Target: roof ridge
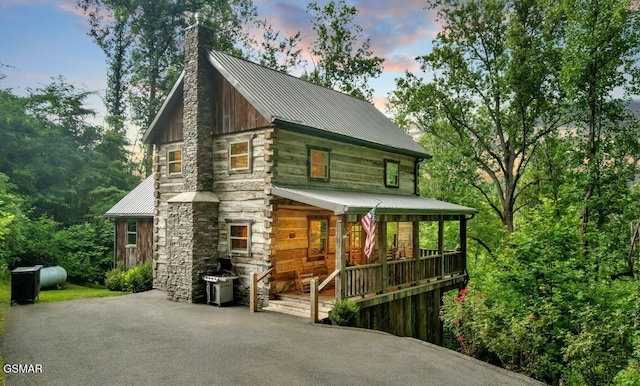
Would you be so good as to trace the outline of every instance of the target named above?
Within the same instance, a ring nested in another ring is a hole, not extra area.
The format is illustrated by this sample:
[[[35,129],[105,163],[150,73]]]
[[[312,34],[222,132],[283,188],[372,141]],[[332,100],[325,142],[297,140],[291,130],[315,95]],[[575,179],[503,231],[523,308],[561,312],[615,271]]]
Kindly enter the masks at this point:
[[[321,89],[326,90],[350,97],[358,101],[366,103],[375,107],[375,105],[371,101],[364,99],[359,98],[350,94],[337,90],[333,88],[329,88],[318,84],[306,79],[290,74],[286,72],[280,71],[259,63],[253,61],[246,58],[244,58],[222,51],[212,49],[208,52],[214,52],[218,53],[240,60],[244,61],[250,64],[255,65],[274,72],[283,75],[287,76],[296,80],[305,82]]]

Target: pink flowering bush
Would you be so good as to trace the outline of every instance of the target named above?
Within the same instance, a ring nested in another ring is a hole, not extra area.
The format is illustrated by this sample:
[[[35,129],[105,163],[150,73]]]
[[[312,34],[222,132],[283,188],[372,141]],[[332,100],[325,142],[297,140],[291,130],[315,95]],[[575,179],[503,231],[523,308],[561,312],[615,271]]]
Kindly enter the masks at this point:
[[[486,349],[486,332],[488,331],[489,311],[485,303],[486,295],[474,289],[470,285],[466,288],[461,290],[457,293],[452,291],[443,298],[443,314],[442,319],[445,325],[445,328],[453,333],[459,345],[458,349],[463,353],[470,356],[477,357]]]

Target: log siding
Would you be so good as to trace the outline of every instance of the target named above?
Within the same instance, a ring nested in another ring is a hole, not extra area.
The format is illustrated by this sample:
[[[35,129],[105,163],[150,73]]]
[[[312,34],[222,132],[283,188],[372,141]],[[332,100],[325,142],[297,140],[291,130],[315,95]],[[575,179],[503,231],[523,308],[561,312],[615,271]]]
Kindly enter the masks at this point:
[[[415,191],[415,158],[349,144],[279,129],[274,134],[274,168],[273,183],[280,186],[322,189],[361,191],[380,193],[412,195]],[[319,181],[309,177],[309,148],[329,151],[329,181]],[[385,160],[399,163],[399,187],[385,187]]]

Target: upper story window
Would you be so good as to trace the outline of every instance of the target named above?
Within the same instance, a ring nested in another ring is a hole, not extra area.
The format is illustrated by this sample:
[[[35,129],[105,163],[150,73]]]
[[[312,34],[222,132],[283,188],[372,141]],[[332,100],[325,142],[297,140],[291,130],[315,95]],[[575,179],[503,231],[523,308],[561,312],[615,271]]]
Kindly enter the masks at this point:
[[[228,241],[228,252],[232,254],[249,255],[251,243],[251,220],[233,220],[227,219]]]
[[[330,150],[326,149],[308,147],[309,179],[317,181],[329,181],[330,159]]]
[[[385,187],[399,187],[399,162],[391,160],[385,160]]]
[[[127,223],[127,245],[137,245],[137,221],[135,220],[128,220]]]
[[[168,176],[182,175],[182,149],[176,149],[174,150],[169,150],[168,153],[167,158]]]
[[[244,141],[232,142],[229,143],[229,171],[242,171],[249,170],[250,166],[250,142],[247,140]]]

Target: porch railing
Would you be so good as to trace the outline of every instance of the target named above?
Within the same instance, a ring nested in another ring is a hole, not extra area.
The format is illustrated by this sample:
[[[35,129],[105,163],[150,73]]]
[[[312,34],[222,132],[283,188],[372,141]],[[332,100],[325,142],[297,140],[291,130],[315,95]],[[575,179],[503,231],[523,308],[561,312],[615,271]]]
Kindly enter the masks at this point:
[[[382,264],[366,264],[368,265],[353,266],[345,268],[346,274],[346,295],[347,297],[367,294],[382,291]]]
[[[406,286],[416,285],[421,282],[442,279],[449,275],[463,274],[465,269],[465,261],[461,251],[452,250],[444,251],[443,255],[439,255],[437,250],[421,249],[418,259],[409,259],[388,261],[386,265],[380,264],[372,264],[349,267],[345,268],[346,274],[345,292],[346,297],[359,296],[372,293],[381,293],[385,287],[391,290]],[[387,280],[386,286],[383,286],[383,280],[386,276]],[[387,272],[383,272],[385,265]]]

